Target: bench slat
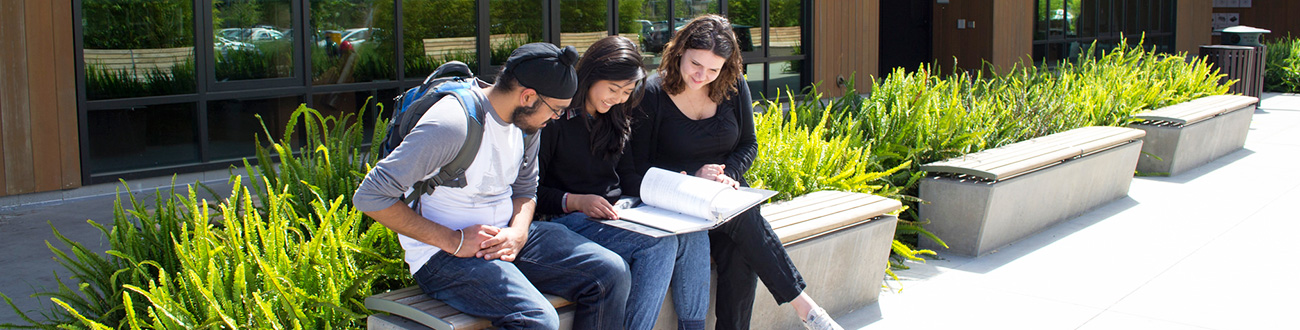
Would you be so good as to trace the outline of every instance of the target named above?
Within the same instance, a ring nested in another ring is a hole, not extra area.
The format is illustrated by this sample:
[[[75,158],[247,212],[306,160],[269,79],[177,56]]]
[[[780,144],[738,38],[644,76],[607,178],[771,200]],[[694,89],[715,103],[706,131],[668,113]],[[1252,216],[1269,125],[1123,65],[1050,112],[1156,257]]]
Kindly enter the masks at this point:
[[[1092,153],[1144,137],[1145,132],[1140,130],[1120,127],[1084,127],[1035,139],[1024,141],[1004,147],[982,151],[971,160],[963,160],[971,157],[960,157],[945,161],[923,165],[920,169],[930,172],[950,173],[971,175],[992,180],[1002,180],[1068,159]],[[1043,138],[1051,138],[1047,141],[1056,141],[1053,146],[1031,148],[1035,152],[1029,153],[1019,144],[1041,144]],[[1017,157],[994,156],[1006,151],[1011,150]],[[1074,139],[1062,139],[1054,135],[1068,133]]]
[[[434,329],[450,330],[481,329],[492,326],[489,321],[471,315],[465,314],[441,301],[433,299],[427,295],[417,286],[413,286],[367,297],[364,302],[366,308],[376,311],[380,311],[404,317]],[[569,301],[557,296],[545,294],[549,302],[557,309],[573,304]]]
[[[942,166],[979,169],[989,169],[996,168],[1029,156],[1063,148],[1068,143],[1074,141],[1088,141],[1113,135],[1113,133],[1104,130],[1076,129],[1069,131],[1028,140],[1001,147],[975,153],[937,163],[928,164],[925,166]]]
[[[866,207],[859,207],[823,216],[798,223],[785,226],[779,229],[774,229],[780,238],[783,244],[788,245],[814,237],[834,232],[838,229],[865,221],[885,213],[892,212],[902,207],[900,202],[893,200],[887,200],[877,203],[873,203]]]
[[[1165,121],[1183,124],[1192,124],[1228,112],[1244,108],[1257,103],[1258,98],[1248,96],[1232,95],[1214,95],[1204,97],[1151,111],[1140,113],[1134,116],[1140,119],[1156,121]]]
[[[827,191],[818,191],[800,197],[797,203],[783,202],[773,204],[763,205],[760,210],[764,217],[770,220],[779,219],[788,216],[787,214],[796,213],[810,205],[820,204],[828,202],[832,202],[853,196],[847,192]]]
[[[1060,159],[1049,159],[1045,162],[1058,161],[1074,157],[1092,150],[1080,150],[1080,149],[1079,146],[1101,141],[1102,145],[1111,145],[1128,140],[1119,132],[1108,130],[1085,129],[1078,129],[1079,133],[1069,135],[1067,139],[1059,139],[1049,145],[1029,151],[1016,153],[1010,157],[1003,157],[997,161],[978,164],[966,167],[974,169],[984,170],[999,176],[1007,176],[1042,166],[1043,163],[1033,161],[1025,162],[1029,159],[1035,159],[1041,155],[1050,154],[1061,154]],[[1075,150],[1079,150],[1080,154],[1071,154]],[[1000,154],[1001,150],[993,153]]]
[[[1227,107],[1234,102],[1230,99],[1223,99],[1212,96],[1164,108],[1154,111],[1137,115],[1138,118],[1151,120],[1151,119],[1183,123],[1201,120],[1207,117],[1213,116],[1228,110]]]
[[[867,207],[874,204],[892,200],[874,196],[876,198],[863,198],[859,195],[846,193],[840,195],[835,198],[816,203],[803,204],[803,207],[779,214],[770,215],[766,212],[762,213],[774,229],[793,224],[802,222],[822,216],[855,208],[862,207]],[[893,210],[889,210],[878,213],[887,213]]]

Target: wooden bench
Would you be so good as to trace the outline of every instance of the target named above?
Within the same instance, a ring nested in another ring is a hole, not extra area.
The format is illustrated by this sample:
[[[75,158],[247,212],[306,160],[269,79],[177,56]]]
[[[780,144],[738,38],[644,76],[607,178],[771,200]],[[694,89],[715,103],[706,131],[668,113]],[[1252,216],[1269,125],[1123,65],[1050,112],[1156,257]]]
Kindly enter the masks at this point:
[[[928,203],[917,206],[920,218],[932,222],[925,227],[948,243],[947,253],[971,256],[979,256],[1126,195],[1130,184],[1145,133],[1141,130],[1119,127],[1084,127],[921,166],[922,170],[930,173],[920,184],[920,198]],[[929,240],[921,240],[921,247],[933,249],[942,248]]]
[[[808,293],[818,298],[818,303],[832,315],[838,316],[873,303],[878,297],[893,238],[897,217],[888,214],[902,208],[898,201],[865,194],[823,190],[780,203],[766,204],[761,209],[809,285]],[[417,286],[368,297],[365,301],[366,307],[381,313],[369,316],[367,329],[481,329],[490,326],[490,321],[463,314],[423,294]],[[798,319],[789,307],[776,305],[767,290],[759,285],[752,324],[756,327],[770,329],[788,329],[801,327]],[[677,326],[670,295],[665,301],[656,329],[672,329]],[[570,328],[573,308],[568,301],[547,295],[561,313],[562,328]],[[707,323],[712,325],[714,317],[711,312]]]
[[[463,53],[467,52],[472,55],[477,52],[476,43],[478,38],[471,36],[467,37],[431,38],[422,39],[423,48],[426,56],[430,56],[435,57],[450,54]],[[496,34],[488,36],[491,47],[499,48],[509,43],[527,43],[527,36],[524,34]]]
[[[194,54],[193,47],[178,47],[174,48],[142,49],[84,49],[84,63],[94,65],[101,70],[116,72],[117,71],[125,71],[130,73],[137,79],[146,79],[151,70],[158,70],[163,73],[170,74],[173,67],[188,61],[193,61]]]
[[[1140,173],[1159,175],[1175,175],[1200,166],[1244,147],[1245,141],[1258,99],[1254,97],[1234,95],[1217,95],[1204,97],[1136,115],[1142,122],[1128,125],[1146,132],[1137,168]]]

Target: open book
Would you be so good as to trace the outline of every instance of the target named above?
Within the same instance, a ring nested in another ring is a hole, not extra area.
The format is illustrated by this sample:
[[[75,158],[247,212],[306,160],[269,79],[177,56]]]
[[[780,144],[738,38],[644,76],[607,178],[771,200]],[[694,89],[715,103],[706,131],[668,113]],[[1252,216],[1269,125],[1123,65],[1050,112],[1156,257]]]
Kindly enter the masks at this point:
[[[660,237],[711,229],[718,226],[775,195],[775,191],[743,187],[736,189],[722,183],[652,167],[643,178],[639,203],[634,197],[626,197],[615,204],[620,220],[591,219],[607,224],[654,237]]]

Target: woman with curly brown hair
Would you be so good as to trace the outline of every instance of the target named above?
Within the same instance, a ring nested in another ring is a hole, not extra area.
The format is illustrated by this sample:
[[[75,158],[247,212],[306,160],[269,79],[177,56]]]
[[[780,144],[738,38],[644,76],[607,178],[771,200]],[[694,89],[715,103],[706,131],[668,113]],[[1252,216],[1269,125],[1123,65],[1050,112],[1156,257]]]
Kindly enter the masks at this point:
[[[641,103],[641,118],[637,118],[632,129],[632,168],[622,173],[623,194],[638,195],[640,179],[651,166],[684,172],[733,186],[748,186],[743,176],[754,160],[757,150],[751,96],[742,74],[742,62],[737,40],[731,25],[724,17],[707,15],[696,18],[683,27],[666,46],[658,73],[647,80],[645,95]],[[718,329],[749,329],[758,278],[762,280],[779,304],[790,303],[808,329],[843,329],[802,290],[807,286],[770,226],[756,206],[709,233],[711,252],[718,275],[716,312]]]

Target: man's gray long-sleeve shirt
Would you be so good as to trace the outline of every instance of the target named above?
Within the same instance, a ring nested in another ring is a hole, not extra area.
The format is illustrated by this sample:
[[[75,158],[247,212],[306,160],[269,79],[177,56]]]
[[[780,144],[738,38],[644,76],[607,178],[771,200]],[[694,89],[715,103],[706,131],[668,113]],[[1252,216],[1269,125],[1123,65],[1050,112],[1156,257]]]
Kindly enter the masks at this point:
[[[513,198],[536,198],[538,181],[538,166],[536,161],[539,145],[535,143],[525,150],[525,137],[519,128],[502,120],[492,108],[480,88],[476,88],[474,93],[485,110],[483,140],[474,161],[465,172],[466,186],[461,188],[437,187],[432,194],[421,196],[419,212],[423,217],[450,229],[457,230],[477,224],[499,227],[509,226],[513,213]],[[444,97],[429,110],[395,150],[380,162],[368,173],[353,197],[354,207],[363,212],[383,210],[399,202],[409,188],[433,175],[456,156],[467,136],[467,120],[464,109],[455,97]],[[428,259],[440,249],[400,234],[398,238],[405,251],[405,259],[414,274]]]

